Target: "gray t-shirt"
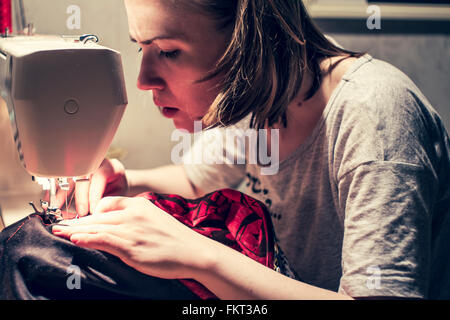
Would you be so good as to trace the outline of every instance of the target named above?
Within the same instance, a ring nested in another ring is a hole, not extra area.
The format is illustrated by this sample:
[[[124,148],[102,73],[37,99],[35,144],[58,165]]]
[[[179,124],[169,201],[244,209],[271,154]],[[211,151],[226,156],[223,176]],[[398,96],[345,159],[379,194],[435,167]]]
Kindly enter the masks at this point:
[[[347,294],[354,297],[377,296],[432,298],[450,298],[450,144],[448,135],[440,118],[422,93],[406,75],[390,64],[365,55],[354,62],[335,90],[313,132],[301,146],[279,164],[278,174],[264,176],[257,164],[236,165],[211,161],[207,164],[193,164],[186,160],[185,169],[193,184],[206,191],[230,187],[235,188],[242,182],[247,194],[265,203],[270,210],[278,242],[289,262],[302,281],[323,288]],[[222,150],[210,151],[224,146],[210,138],[204,141],[200,138],[190,151],[190,155],[197,154],[209,146],[209,154],[216,157],[224,154]]]

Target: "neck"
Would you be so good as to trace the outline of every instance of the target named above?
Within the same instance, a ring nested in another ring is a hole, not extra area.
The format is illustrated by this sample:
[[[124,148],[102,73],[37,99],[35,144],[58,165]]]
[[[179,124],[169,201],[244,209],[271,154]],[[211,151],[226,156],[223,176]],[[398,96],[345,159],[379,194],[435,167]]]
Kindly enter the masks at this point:
[[[334,90],[341,80],[346,71],[356,58],[338,57],[334,57],[323,60],[320,64],[323,76],[321,86],[313,96],[309,99],[305,100],[306,95],[312,86],[314,75],[310,72],[305,72],[303,82],[298,94],[289,105],[286,112],[287,122],[286,128],[281,125],[274,126],[274,129],[279,129],[279,152],[281,161],[302,144],[311,134],[319,121],[328,102]],[[328,72],[329,67],[335,65],[331,72]]]

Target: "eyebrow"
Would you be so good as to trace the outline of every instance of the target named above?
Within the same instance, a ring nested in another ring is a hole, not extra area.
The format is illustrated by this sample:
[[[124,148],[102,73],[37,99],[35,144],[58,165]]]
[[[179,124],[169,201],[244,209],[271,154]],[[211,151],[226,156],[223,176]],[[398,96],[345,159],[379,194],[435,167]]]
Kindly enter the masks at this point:
[[[158,40],[178,40],[182,39],[181,37],[167,36],[159,36],[143,41],[139,42],[140,43],[144,45],[148,45],[152,43],[153,41]],[[135,43],[139,43],[138,42],[137,40],[130,35],[130,40]]]

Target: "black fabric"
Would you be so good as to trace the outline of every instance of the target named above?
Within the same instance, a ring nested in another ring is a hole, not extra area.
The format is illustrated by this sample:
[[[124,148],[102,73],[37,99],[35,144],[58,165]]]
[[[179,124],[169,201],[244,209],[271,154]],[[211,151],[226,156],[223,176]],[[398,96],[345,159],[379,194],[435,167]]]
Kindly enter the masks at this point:
[[[46,224],[39,215],[33,214],[26,218],[6,228],[0,234],[0,299],[6,300],[19,299],[29,300],[38,299],[152,299],[192,300],[200,298],[179,281],[156,278],[143,274],[128,266],[115,256],[96,250],[85,249],[77,246],[69,241],[53,235],[51,231],[51,224]],[[81,272],[80,288],[69,289],[67,283],[71,274],[68,270],[71,265],[77,266]]]

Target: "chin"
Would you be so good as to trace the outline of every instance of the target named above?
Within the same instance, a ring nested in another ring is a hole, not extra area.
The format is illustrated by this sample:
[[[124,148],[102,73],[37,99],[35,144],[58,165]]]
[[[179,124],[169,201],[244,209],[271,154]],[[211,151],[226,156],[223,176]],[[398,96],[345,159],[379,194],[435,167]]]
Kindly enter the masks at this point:
[[[185,130],[189,132],[190,133],[194,133],[194,121],[190,119],[189,120],[181,119],[174,119],[173,122],[176,128],[180,130]]]

